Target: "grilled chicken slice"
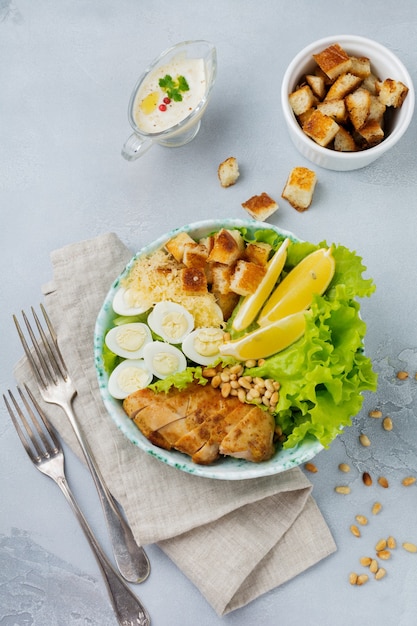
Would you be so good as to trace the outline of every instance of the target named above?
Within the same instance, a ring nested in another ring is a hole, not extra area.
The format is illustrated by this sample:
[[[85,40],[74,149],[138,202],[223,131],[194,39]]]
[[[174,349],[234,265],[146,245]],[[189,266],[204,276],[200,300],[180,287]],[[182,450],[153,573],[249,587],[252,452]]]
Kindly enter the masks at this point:
[[[233,456],[255,462],[266,460],[273,455],[274,420],[270,414],[255,405],[242,404],[235,395],[224,399],[220,393],[209,385],[205,387],[194,382],[182,391],[172,390],[167,393],[156,393],[149,389],[140,390],[125,398],[123,405],[125,411],[147,438],[156,445],[169,450],[173,448],[189,455],[196,464],[209,464],[218,459],[221,454]]]

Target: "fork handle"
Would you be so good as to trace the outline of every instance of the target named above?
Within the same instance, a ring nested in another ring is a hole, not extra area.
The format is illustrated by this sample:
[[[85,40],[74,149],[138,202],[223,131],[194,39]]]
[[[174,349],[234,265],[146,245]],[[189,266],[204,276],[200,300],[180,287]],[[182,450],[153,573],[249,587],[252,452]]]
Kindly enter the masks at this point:
[[[81,526],[93,552],[104,578],[112,605],[120,625],[121,626],[131,626],[134,624],[138,626],[150,626],[150,618],[148,612],[121,577],[114,569],[108,560],[85,518],[77,502],[70,489],[65,477],[61,475],[53,478],[62,491]]]
[[[103,510],[112,546],[114,557],[120,572],[127,581],[134,583],[141,583],[148,577],[150,570],[149,560],[143,548],[136,543],[131,529],[122,515],[97,466],[90,448],[79,427],[77,418],[70,402],[63,402],[58,405],[64,410],[71,424],[84,455],[95,484]]]

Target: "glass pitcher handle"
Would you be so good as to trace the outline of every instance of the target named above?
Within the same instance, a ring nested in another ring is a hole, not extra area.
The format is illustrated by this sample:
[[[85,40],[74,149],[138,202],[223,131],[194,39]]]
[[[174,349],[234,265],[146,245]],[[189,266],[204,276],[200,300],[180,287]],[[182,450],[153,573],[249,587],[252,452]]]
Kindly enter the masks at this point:
[[[121,153],[124,158],[129,161],[133,161],[144,155],[147,150],[153,145],[153,141],[148,138],[144,139],[137,135],[138,134],[133,133],[126,141],[122,149]]]

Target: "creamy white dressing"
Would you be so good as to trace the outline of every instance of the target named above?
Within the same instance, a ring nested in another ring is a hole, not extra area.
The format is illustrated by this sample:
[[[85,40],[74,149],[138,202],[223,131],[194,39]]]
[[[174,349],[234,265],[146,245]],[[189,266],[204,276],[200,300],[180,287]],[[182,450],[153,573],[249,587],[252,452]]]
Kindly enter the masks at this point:
[[[206,77],[204,59],[181,59],[172,59],[169,64],[157,68],[146,77],[138,91],[133,108],[133,116],[138,128],[148,133],[157,133],[168,129],[184,120],[202,100],[206,91]],[[185,78],[190,90],[181,92],[182,101],[172,101],[167,104],[164,100],[168,94],[159,87],[159,80],[169,74],[176,81],[180,75]],[[165,106],[166,110],[160,110],[159,105]]]

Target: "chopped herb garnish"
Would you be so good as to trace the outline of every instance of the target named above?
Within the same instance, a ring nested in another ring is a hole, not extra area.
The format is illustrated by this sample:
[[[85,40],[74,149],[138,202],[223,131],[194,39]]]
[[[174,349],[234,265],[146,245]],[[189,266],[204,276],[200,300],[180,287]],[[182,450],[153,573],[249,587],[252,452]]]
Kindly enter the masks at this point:
[[[179,75],[175,81],[168,73],[163,78],[159,79],[159,85],[162,90],[166,92],[168,97],[175,101],[182,101],[182,97],[181,92],[189,91],[189,86],[187,81],[183,75]]]

